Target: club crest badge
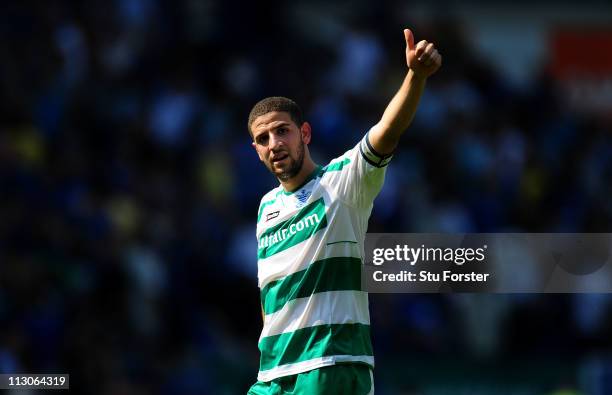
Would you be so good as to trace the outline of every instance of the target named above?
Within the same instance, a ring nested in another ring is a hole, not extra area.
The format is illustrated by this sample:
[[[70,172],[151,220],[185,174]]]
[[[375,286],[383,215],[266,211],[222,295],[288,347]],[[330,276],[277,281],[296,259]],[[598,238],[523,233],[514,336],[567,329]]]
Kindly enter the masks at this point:
[[[302,189],[296,193],[297,203],[297,207],[302,207],[306,202],[310,196],[312,191],[308,191],[304,189]]]

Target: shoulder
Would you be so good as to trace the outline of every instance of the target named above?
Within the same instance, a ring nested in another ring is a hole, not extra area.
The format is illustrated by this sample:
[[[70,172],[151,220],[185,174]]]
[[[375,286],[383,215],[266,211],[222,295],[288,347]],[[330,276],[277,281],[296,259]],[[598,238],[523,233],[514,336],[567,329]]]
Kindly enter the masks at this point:
[[[269,191],[265,194],[263,196],[260,200],[260,205],[268,201],[273,200],[275,199],[280,192],[280,186],[277,187]]]
[[[338,172],[344,169],[350,165],[354,162],[354,153],[358,146],[356,146],[337,157],[332,159],[328,164],[323,167],[320,172],[320,176],[332,174],[335,172]]]

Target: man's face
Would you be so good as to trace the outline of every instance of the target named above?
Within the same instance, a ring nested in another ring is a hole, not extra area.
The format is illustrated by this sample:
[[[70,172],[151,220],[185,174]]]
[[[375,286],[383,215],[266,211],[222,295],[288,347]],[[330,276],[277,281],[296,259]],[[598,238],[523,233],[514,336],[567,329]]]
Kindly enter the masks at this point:
[[[286,181],[296,176],[300,171],[303,165],[305,150],[305,145],[310,142],[310,126],[306,122],[298,128],[287,112],[276,112],[267,113],[256,118],[251,125],[251,129],[254,141],[253,146],[256,150],[260,159],[273,174],[281,181]]]

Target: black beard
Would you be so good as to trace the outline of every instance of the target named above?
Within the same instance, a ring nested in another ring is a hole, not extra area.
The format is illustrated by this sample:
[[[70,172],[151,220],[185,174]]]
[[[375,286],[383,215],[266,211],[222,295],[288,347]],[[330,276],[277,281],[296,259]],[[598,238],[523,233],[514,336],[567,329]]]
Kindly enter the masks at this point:
[[[294,177],[298,175],[303,165],[304,157],[304,144],[302,140],[297,148],[297,157],[295,160],[289,155],[290,163],[288,168],[280,173],[275,173],[272,167],[269,168],[275,176],[281,181],[287,181]]]

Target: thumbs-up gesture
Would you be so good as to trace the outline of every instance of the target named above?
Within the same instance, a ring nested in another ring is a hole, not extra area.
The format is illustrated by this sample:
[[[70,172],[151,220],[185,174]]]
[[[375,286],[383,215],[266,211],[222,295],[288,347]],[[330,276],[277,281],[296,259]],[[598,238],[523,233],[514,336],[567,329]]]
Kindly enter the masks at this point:
[[[423,40],[419,41],[415,47],[413,32],[409,29],[404,29],[404,34],[406,42],[406,58],[408,67],[412,70],[415,75],[419,77],[426,78],[435,73],[441,65],[442,61],[441,55],[438,52],[433,43]]]

